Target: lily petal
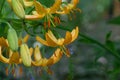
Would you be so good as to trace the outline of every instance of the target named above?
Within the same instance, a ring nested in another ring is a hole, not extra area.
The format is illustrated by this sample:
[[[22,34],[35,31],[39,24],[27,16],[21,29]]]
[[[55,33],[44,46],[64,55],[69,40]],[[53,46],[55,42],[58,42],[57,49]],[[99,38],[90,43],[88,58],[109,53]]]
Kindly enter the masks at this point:
[[[2,54],[1,49],[1,45],[0,48],[0,61],[5,63],[9,63],[9,59],[5,58]]]
[[[47,46],[49,46],[47,42],[48,41],[43,40],[41,37],[37,36],[36,35],[36,40],[41,43]]]
[[[55,13],[60,7],[62,0],[56,0],[53,6],[51,7],[50,8],[50,13]]]
[[[49,45],[53,47],[59,46],[58,45],[58,44],[56,40],[51,36],[49,35],[51,34],[46,33],[45,37],[46,35],[46,40]]]
[[[35,0],[34,1],[35,8],[38,14],[41,15],[48,13],[47,12],[47,11],[41,3]]]
[[[62,53],[60,49],[58,47],[57,49],[53,55],[48,59],[48,64],[51,65],[57,63],[61,58],[63,54]],[[51,62],[52,62],[52,63],[51,64]]]
[[[35,49],[34,53],[34,57],[35,61],[39,61],[42,57],[40,50],[39,51],[39,46],[36,46]]]
[[[8,47],[8,43],[6,39],[2,37],[1,39],[0,37],[0,45],[6,47]]]
[[[25,15],[25,19],[30,20],[37,20],[41,19],[46,15],[42,14],[44,15]]]
[[[64,44],[66,45],[70,43],[72,39],[72,36],[70,32],[68,30],[66,33]]]
[[[77,25],[76,29],[71,32],[72,36],[72,41],[70,42],[73,42],[78,36],[79,30]]]
[[[47,66],[54,64],[60,60],[62,56],[61,50],[58,48],[55,52],[49,59],[43,58],[38,61],[32,61],[32,65],[37,66],[44,66],[42,67]]]

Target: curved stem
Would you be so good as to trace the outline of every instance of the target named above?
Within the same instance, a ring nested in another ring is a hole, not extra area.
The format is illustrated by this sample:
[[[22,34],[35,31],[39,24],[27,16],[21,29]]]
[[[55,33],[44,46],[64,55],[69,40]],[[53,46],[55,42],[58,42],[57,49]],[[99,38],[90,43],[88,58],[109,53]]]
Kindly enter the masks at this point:
[[[4,23],[8,25],[9,28],[13,28],[12,27],[7,21],[1,20],[0,19],[0,23]]]
[[[117,58],[120,59],[120,55],[116,52],[113,51],[109,48],[103,44],[94,39],[87,36],[83,34],[79,33],[79,36],[91,41],[92,42],[95,44],[96,44],[109,52]]]

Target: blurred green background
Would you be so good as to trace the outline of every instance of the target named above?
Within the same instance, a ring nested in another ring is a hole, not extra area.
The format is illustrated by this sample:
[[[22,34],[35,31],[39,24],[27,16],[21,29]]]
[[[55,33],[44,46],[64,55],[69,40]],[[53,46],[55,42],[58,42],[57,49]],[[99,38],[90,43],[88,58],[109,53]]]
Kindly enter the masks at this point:
[[[72,57],[68,58],[65,56],[56,64],[50,67],[53,73],[52,75],[49,75],[45,70],[41,71],[41,67],[33,67],[29,68],[22,66],[23,68],[23,74],[21,75],[17,74],[15,78],[11,73],[9,76],[6,76],[5,71],[5,67],[9,66],[8,65],[0,62],[0,80],[25,80],[23,79],[32,80],[120,80],[120,52],[120,5],[120,1],[118,0],[80,0],[80,3],[76,6],[82,10],[82,12],[81,13],[76,11],[74,14],[71,14],[72,20],[71,20],[65,15],[61,15],[61,20],[65,21],[59,26],[58,27],[58,31],[65,30],[71,30],[76,27],[74,26],[79,26],[80,32],[79,36],[77,40],[71,44],[67,46],[70,50],[71,52],[71,56]],[[11,20],[11,23],[17,31],[17,32],[21,31],[21,25],[19,25],[21,21],[15,17],[15,16],[10,7],[6,1],[7,0],[0,0],[0,19],[4,19],[9,21]],[[45,6],[50,6],[53,4],[54,0],[39,0],[41,3],[47,5]],[[0,36],[5,36],[6,31],[5,33],[6,28],[1,26],[5,26],[5,24],[0,24]],[[46,52],[45,56],[46,55],[53,52],[53,49],[44,46],[42,47],[46,49],[44,50],[43,48],[43,53],[44,51]],[[31,39],[28,43],[29,45],[33,45],[34,44],[30,44],[34,41],[31,37]],[[33,22],[33,24],[34,24],[38,22]],[[15,21],[14,19],[10,19],[14,17]],[[4,3],[4,6],[1,5]]]

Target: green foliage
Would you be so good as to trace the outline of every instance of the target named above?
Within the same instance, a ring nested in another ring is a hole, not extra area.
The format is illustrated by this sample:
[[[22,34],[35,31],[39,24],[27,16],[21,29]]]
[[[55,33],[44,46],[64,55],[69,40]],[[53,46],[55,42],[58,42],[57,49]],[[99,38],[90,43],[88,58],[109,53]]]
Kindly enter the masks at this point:
[[[120,16],[113,18],[111,20],[110,19],[108,23],[113,24],[120,25]]]

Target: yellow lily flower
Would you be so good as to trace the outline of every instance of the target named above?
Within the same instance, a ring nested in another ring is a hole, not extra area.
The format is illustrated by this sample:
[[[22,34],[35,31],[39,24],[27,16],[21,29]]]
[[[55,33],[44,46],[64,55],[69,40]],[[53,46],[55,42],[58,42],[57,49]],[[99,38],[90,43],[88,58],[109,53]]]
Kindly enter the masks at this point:
[[[55,47],[60,46],[66,45],[74,41],[77,37],[79,32],[78,27],[76,27],[76,28],[72,30],[72,32],[67,31],[66,34],[65,38],[61,38],[57,39],[50,30],[47,32],[45,36],[46,40],[45,40],[38,36],[36,36],[36,40],[41,43],[47,46]]]
[[[70,57],[70,54],[69,49],[65,48],[64,44],[65,45],[70,44],[72,42],[78,37],[78,33],[79,33],[78,27],[76,27],[76,28],[72,30],[72,32],[67,31],[66,34],[65,38],[61,38],[57,39],[49,29],[48,31],[45,35],[46,40],[45,40],[38,36],[36,36],[36,40],[41,43],[47,46],[55,47],[59,46],[63,53],[64,53],[68,56],[66,57]]]
[[[68,4],[64,6],[61,6],[61,10],[60,11],[56,11],[57,14],[69,14],[69,13],[74,11],[75,10],[82,12],[81,11],[81,10],[77,8],[76,7],[79,2],[79,0],[72,0],[71,3]]]
[[[33,54],[34,58],[34,62],[32,59],[31,64],[34,66],[47,66],[52,65],[56,63],[60,60],[62,56],[62,52],[59,48],[57,49],[56,50],[53,55],[49,58],[47,59],[48,58],[43,58],[40,51],[38,46],[37,45],[34,51],[34,55],[33,52],[33,48],[31,48],[29,49],[30,53],[30,57],[32,57]],[[23,62],[21,56],[21,54],[20,56],[18,51],[14,52],[11,52],[13,51],[9,49],[9,46],[6,39],[2,38],[0,38],[0,61],[7,64],[22,64]],[[2,48],[3,49],[9,50],[5,52],[7,55],[8,56],[3,56],[2,52]],[[29,36],[30,35],[26,35],[23,40],[24,41],[26,42],[28,40]],[[20,40],[20,44],[21,46],[21,42]]]
[[[1,39],[0,37],[0,61],[1,61],[8,64],[16,63],[16,64],[20,63],[19,59],[19,55],[18,52],[13,52],[9,49],[8,48],[9,48],[8,41],[2,37]],[[9,58],[4,57],[2,54],[2,48],[7,50],[8,49],[8,52]]]
[[[51,26],[51,23],[55,27],[55,23],[60,24],[60,21],[58,17],[56,18],[56,17],[54,17],[52,14],[55,14],[57,10],[59,10],[60,9],[60,5],[61,5],[62,0],[56,0],[55,3],[53,4],[53,6],[51,6],[50,8],[47,8],[44,6],[41,3],[35,0],[34,0],[35,9],[36,11],[33,11],[33,15],[25,15],[25,19],[27,19],[27,20],[39,20],[39,19],[43,19],[44,17],[45,21],[44,21],[44,26],[46,28],[46,26],[48,26],[48,28]],[[54,20],[55,20],[55,23],[54,23]],[[57,22],[56,22],[57,21]]]
[[[50,14],[54,14],[59,8],[61,4],[62,0],[56,0],[52,7],[48,8],[44,7],[41,3],[35,0],[34,0],[35,10],[37,10],[33,12],[33,15],[27,15],[26,14],[25,19],[32,20],[36,20],[41,19],[46,16],[49,18],[53,16]]]
[[[20,64],[22,61],[18,52],[17,51],[15,52],[11,52],[13,51],[9,49],[8,41],[2,37],[1,39],[0,37],[0,61],[4,62],[2,63],[13,64]],[[8,53],[6,52],[7,53],[9,57],[7,58],[2,55],[2,48],[8,50]],[[27,42],[29,37],[29,35],[27,35],[23,38],[23,42]],[[18,44],[21,45],[22,43],[21,39],[20,41],[19,39]],[[31,52],[31,48],[30,51]],[[29,53],[31,54],[33,53]]]
[[[62,53],[60,49],[59,48],[57,49],[56,50],[53,55],[49,58],[47,59],[48,58],[43,58],[40,51],[38,46],[36,46],[34,53],[34,62],[32,59],[32,65],[35,66],[42,66],[43,67],[55,64],[56,63],[61,59],[62,55]]]

